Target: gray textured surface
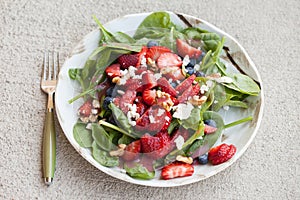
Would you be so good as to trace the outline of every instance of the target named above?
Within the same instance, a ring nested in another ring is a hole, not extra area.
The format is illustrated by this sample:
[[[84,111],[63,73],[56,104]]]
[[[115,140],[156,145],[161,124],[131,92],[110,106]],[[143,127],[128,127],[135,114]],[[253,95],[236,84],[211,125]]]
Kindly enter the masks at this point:
[[[124,0],[98,1],[94,0],[86,1],[77,0],[55,1],[0,0],[0,127],[0,199],[164,199],[292,199],[300,199],[300,146],[300,108],[300,57],[300,2],[296,0],[263,1],[259,0],[249,1],[230,0],[226,1],[199,1],[195,0],[175,1],[134,0],[129,2]],[[181,12],[203,18],[237,38],[255,62],[262,77],[265,90],[265,108],[262,124],[254,141],[244,155],[235,163],[224,171],[204,181],[182,187],[168,188],[152,188],[134,185],[112,178],[93,167],[78,154],[69,143],[58,125],[57,167],[54,185],[46,188],[41,178],[41,144],[46,96],[41,92],[39,85],[43,50],[55,48],[62,52],[68,52],[78,40],[97,27],[90,16],[95,13],[102,22],[106,22],[117,17],[127,14],[155,10],[167,10]]]

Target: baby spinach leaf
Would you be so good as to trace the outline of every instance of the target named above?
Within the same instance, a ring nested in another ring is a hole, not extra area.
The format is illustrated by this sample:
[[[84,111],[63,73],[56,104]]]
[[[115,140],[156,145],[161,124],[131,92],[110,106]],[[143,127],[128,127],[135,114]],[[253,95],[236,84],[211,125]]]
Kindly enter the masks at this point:
[[[133,140],[132,138],[124,134],[118,141],[118,144],[126,144],[126,145],[130,144]]]
[[[82,69],[76,68],[73,68],[69,69],[68,73],[69,77],[73,80],[77,80],[81,79],[81,73]]]
[[[122,32],[116,32],[114,35],[114,37],[118,42],[123,43],[132,44],[136,42],[135,39],[134,39],[128,35]]]
[[[187,129],[191,128],[189,129],[197,130],[199,126],[200,120],[200,108],[198,107],[194,107],[192,110],[190,115],[189,118],[185,119],[180,122],[182,126],[186,129]]]
[[[219,111],[222,107],[227,101],[226,91],[224,86],[220,84],[216,83],[216,84],[213,91],[214,93],[214,101],[212,105],[211,104],[211,109],[214,111]]]
[[[137,39],[143,38],[145,34],[144,34],[147,29],[154,29],[158,28],[169,29],[173,26],[175,26],[171,21],[170,16],[168,13],[164,12],[154,12],[145,18],[136,31],[134,37],[132,38]]]
[[[168,127],[168,134],[171,134],[176,127],[178,127],[179,123],[178,119],[174,118],[173,118],[169,126]]]
[[[94,159],[102,165],[107,167],[111,167],[118,166],[119,164],[119,158],[117,157],[111,157],[108,152],[104,151],[101,149],[100,148],[95,141],[94,141],[92,145],[92,154],[94,158]]]
[[[196,139],[191,145],[188,149],[186,153],[187,156],[192,156],[192,154],[198,150],[204,143],[204,140],[202,139]]]
[[[147,180],[153,179],[155,175],[155,171],[149,172],[146,167],[145,167],[142,165],[138,163],[134,166],[135,167],[129,168],[125,163],[124,168],[126,171],[128,175],[134,178],[140,179]]]
[[[233,82],[231,83],[223,83],[223,85],[233,90],[235,90],[241,93],[246,94],[253,95],[255,96],[259,94],[260,90],[259,86],[248,76],[241,74],[237,73],[235,74],[227,74],[228,77],[232,78]]]
[[[227,101],[224,105],[235,107],[246,108],[244,109],[248,108],[248,106],[245,102],[234,100],[231,100]]]
[[[81,122],[78,122],[74,125],[73,130],[73,134],[74,138],[78,144],[82,147],[91,147],[92,145],[93,140],[92,136],[92,132],[90,130],[86,129],[86,124]]]
[[[99,43],[101,44],[107,42],[116,42],[116,40],[113,35],[113,34],[106,30],[99,20],[97,19],[95,15],[93,15],[93,18],[95,22],[96,22],[99,27],[100,30],[102,34],[100,35],[100,39]]]
[[[129,122],[127,117],[120,108],[118,108],[115,104],[111,103],[110,102],[109,107],[111,110],[114,118],[118,125],[123,129],[127,131],[127,136],[129,136],[135,139],[139,138],[141,136],[137,134],[136,134],[132,128],[132,127]]]
[[[112,139],[102,126],[96,123],[93,123],[92,126],[92,136],[97,145],[102,149],[106,151],[109,151],[113,149],[114,147],[113,142],[112,144]]]
[[[193,157],[194,158],[203,154],[207,152],[216,142],[221,135],[222,132],[224,128],[224,122],[222,118],[218,113],[211,111],[207,111],[203,113],[203,120],[209,119],[213,119],[216,123],[218,128],[217,131],[211,134],[205,135],[203,137],[203,143],[199,142],[192,148],[194,149],[189,149],[187,153]],[[198,144],[202,144],[198,147],[200,148],[196,148]]]

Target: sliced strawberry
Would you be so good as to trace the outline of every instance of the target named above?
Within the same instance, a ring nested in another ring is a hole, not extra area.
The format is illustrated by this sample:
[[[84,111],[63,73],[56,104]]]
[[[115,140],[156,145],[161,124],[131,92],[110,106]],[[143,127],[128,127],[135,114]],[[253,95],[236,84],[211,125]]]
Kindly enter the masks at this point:
[[[179,103],[178,99],[172,96],[170,96],[171,99],[174,104],[174,106],[178,105]]]
[[[168,48],[163,46],[153,46],[149,48],[146,54],[146,58],[150,58],[155,61],[159,58],[160,55],[164,53],[170,52],[172,51]]]
[[[120,87],[123,88],[126,90],[129,90],[127,89],[135,91],[140,92],[144,89],[143,88],[142,80],[138,79],[133,79],[131,78],[127,80],[125,84]]]
[[[86,101],[83,105],[82,104],[78,111],[80,116],[85,117],[86,117],[90,116],[92,108],[92,102],[90,100]]]
[[[128,104],[133,104],[134,101],[136,97],[136,91],[130,90],[126,90],[124,95],[122,95],[120,100],[119,105],[120,109],[126,114],[127,113],[129,109]]]
[[[162,168],[161,175],[162,179],[166,180],[174,178],[179,177],[191,176],[194,172],[194,168],[193,165],[180,162],[176,162],[167,165]]]
[[[152,89],[152,88],[157,86],[157,83],[155,78],[153,74],[154,73],[146,72],[148,73],[144,73],[142,76],[142,81],[143,87],[145,90],[148,89]]]
[[[165,53],[161,54],[157,60],[157,66],[160,68],[172,67],[175,66],[180,67],[182,64],[182,59],[176,54],[169,52],[167,53]]]
[[[162,68],[160,71],[163,75],[163,76],[167,78],[167,80],[172,79],[174,81],[178,81],[176,80],[180,81],[184,79],[185,79],[185,77],[182,72],[181,68],[175,66],[175,67]]]
[[[193,89],[191,90],[193,90],[191,96],[198,95],[200,91],[200,85],[198,83],[195,85],[193,85]]]
[[[144,114],[147,109],[147,107],[144,103],[140,102],[137,102],[136,105],[137,109],[136,113],[137,113],[141,116]]]
[[[139,118],[137,119],[135,128],[136,128],[137,131],[142,132],[157,132],[161,130],[166,130],[170,124],[172,117],[170,112],[165,110],[164,108],[158,105],[153,105]]]
[[[233,157],[236,152],[236,147],[233,145],[228,145],[224,143],[225,144],[222,144],[213,148],[211,148],[208,154],[208,159],[213,165],[217,165],[223,163],[227,161],[231,158]]]
[[[118,58],[117,60],[120,65],[121,68],[123,69],[127,69],[131,66],[136,66],[139,60],[139,54],[135,53],[136,54],[124,54],[119,57]]]
[[[177,50],[179,55],[183,57],[185,57],[187,54],[189,57],[190,58],[198,58],[202,53],[203,52],[199,49],[197,49],[189,45],[188,43],[181,39],[177,39],[176,42]]]
[[[113,99],[113,103],[118,107],[120,107],[120,102],[121,98],[122,97],[118,96]]]
[[[217,131],[217,128],[212,126],[210,126],[206,124],[205,123],[204,129],[204,133],[207,134],[211,134]]]
[[[140,140],[137,140],[133,142],[126,146],[125,151],[122,157],[123,159],[127,161],[131,161],[137,159],[139,156],[140,151],[141,153],[141,145]]]
[[[177,96],[177,92],[176,91],[168,81],[165,77],[160,78],[157,82],[159,87],[161,87],[162,91],[167,93],[171,95],[172,96],[176,97]]]
[[[150,157],[154,159],[158,159],[163,157],[169,153],[172,149],[173,147],[174,146],[170,145],[171,141],[168,133],[166,132],[168,131],[163,131],[161,132],[160,132],[154,136],[152,136],[148,134],[146,134],[141,137],[141,141],[142,151],[148,157]]]
[[[189,88],[189,86],[191,86],[196,77],[194,73],[193,75],[190,76],[186,79],[174,89],[179,92],[180,95],[182,93]]]
[[[184,103],[188,101],[191,96],[193,92],[193,85],[190,85],[187,89],[183,91],[183,92],[177,99],[179,103]]]
[[[121,76],[120,68],[120,64],[116,63],[118,64],[113,64],[107,67],[105,71],[107,75],[109,78],[113,78],[116,77]]]
[[[141,64],[141,60],[142,62],[143,57],[145,57],[148,49],[146,46],[143,46],[141,50],[138,54],[138,61],[136,65],[136,67],[139,67]]]
[[[143,100],[146,104],[150,106],[154,104],[156,101],[156,91],[155,89],[151,90],[148,89],[144,91],[142,95],[143,99]]]

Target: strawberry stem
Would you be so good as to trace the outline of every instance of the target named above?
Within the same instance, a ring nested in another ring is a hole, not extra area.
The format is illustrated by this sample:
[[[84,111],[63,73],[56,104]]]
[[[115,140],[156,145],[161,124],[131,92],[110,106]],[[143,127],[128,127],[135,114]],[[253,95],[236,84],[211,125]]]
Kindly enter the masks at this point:
[[[228,124],[224,125],[224,129],[232,127],[248,121],[250,121],[254,118],[252,116],[248,116],[248,117],[238,120]]]

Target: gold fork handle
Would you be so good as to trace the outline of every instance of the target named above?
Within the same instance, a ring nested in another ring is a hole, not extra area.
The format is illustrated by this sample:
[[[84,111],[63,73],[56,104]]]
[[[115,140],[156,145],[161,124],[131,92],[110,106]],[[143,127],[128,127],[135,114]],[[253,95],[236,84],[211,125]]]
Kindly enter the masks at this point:
[[[49,185],[52,183],[54,177],[54,173],[56,165],[56,137],[54,121],[54,116],[53,109],[49,109],[49,107],[48,107],[46,115],[46,119],[44,127],[43,144],[43,174],[45,181],[46,184]]]

